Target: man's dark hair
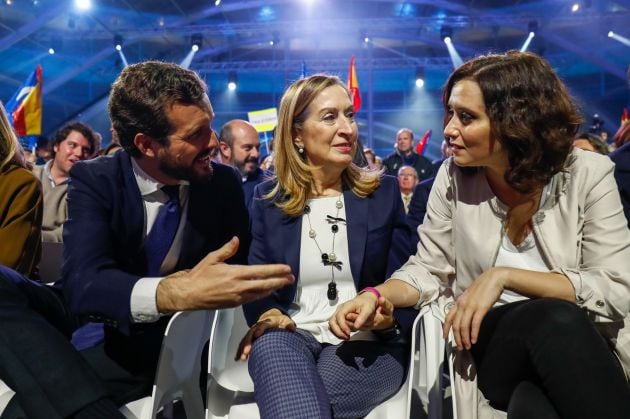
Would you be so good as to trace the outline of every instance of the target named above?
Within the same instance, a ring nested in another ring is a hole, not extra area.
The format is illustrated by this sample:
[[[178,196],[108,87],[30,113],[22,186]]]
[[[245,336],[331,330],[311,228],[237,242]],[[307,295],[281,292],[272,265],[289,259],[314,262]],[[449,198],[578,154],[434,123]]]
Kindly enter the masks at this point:
[[[208,107],[206,84],[199,77],[196,73],[174,64],[155,61],[148,61],[127,66],[113,84],[108,107],[112,126],[117,134],[121,144],[132,156],[139,156],[141,152],[134,146],[134,139],[137,133],[143,133],[153,138],[162,144],[168,145],[168,136],[172,128],[167,116],[167,110],[175,103]]]
[[[505,181],[519,192],[528,193],[548,183],[553,176],[564,168],[572,148],[573,139],[582,121],[576,106],[564,85],[547,62],[538,55],[528,52],[509,51],[503,54],[481,56],[463,64],[452,73],[445,86],[443,94],[443,103],[445,110],[445,127],[449,120],[448,103],[454,85],[461,80],[471,80],[478,84],[482,93],[487,115],[490,120],[492,137],[501,143],[508,155],[509,167],[505,174]]]
[[[69,136],[72,131],[78,132],[85,137],[88,141],[90,145],[90,149],[89,154],[93,154],[96,144],[96,138],[95,133],[90,126],[80,122],[70,122],[57,131],[54,136],[52,142],[51,149],[51,153],[53,158],[55,157],[56,153],[54,149],[56,145],[57,146]]]

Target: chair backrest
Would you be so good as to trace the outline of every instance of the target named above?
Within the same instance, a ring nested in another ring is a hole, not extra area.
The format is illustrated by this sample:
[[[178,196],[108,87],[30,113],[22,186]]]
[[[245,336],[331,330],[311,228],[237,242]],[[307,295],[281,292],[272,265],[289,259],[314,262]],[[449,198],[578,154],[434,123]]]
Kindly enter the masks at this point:
[[[188,418],[204,418],[204,408],[200,387],[201,361],[204,346],[210,337],[212,318],[215,311],[199,311],[179,312],[173,315],[166,329],[153,388],[151,414],[152,419],[161,407],[175,400],[182,400]]]
[[[213,322],[211,340],[209,344],[209,360],[208,362],[209,372],[219,384],[227,389],[249,392],[253,392],[253,383],[247,371],[247,363],[233,360],[241,340],[249,330],[241,307],[234,308],[218,310]]]
[[[63,260],[63,243],[59,242],[48,242],[44,241],[42,244],[42,251],[39,266],[39,272],[40,280],[44,283],[52,283],[61,279],[61,275]]]

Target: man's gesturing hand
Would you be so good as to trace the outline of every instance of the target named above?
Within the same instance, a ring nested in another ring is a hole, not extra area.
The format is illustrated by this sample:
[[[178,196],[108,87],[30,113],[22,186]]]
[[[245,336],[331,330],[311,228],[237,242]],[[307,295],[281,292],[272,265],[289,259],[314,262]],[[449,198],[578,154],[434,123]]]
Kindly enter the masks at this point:
[[[216,309],[237,306],[269,295],[275,290],[283,287],[292,283],[294,279],[289,266],[280,264],[268,265],[230,265],[223,263],[237,252],[239,244],[237,236],[233,238],[219,249],[210,253],[192,269],[186,273],[178,272],[163,279],[157,287],[156,303],[159,313],[170,313],[178,311],[202,309]]]

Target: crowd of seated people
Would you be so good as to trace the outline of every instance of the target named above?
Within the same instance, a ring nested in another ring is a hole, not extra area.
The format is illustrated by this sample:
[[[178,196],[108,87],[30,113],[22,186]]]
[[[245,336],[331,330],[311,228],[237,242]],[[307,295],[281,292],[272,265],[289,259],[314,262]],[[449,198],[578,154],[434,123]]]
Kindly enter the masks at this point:
[[[471,382],[483,397],[463,401],[483,419],[502,409],[511,418],[626,417],[630,409],[630,354],[629,350],[630,274],[630,122],[614,135],[616,150],[608,155],[605,141],[592,134],[577,134],[581,121],[576,106],[549,65],[535,54],[511,52],[474,58],[451,73],[443,92],[445,123],[441,158],[432,162],[415,151],[412,129],[402,128],[396,134],[395,151],[379,163],[374,151],[361,145],[349,91],[337,77],[322,74],[303,78],[288,87],[281,99],[272,157],[261,170],[260,139],[253,126],[244,120],[227,121],[218,135],[210,127],[215,114],[204,83],[195,72],[171,64],[149,61],[126,67],[114,82],[109,103],[113,142],[102,151],[98,134],[85,124],[72,122],[54,134],[49,161],[31,168],[0,105],[0,325],[0,379],[17,392],[1,417],[117,418],[120,405],[150,394],[164,329],[175,311],[242,306],[250,328],[234,356],[247,363],[261,417],[363,417],[398,390],[406,376],[411,325],[421,306],[434,303],[445,309],[444,336],[478,376]],[[46,287],[36,281],[42,240],[64,242],[63,276],[59,282]],[[98,338],[77,346],[76,334],[98,324]],[[517,121],[509,114],[520,112],[518,105],[538,110]]]

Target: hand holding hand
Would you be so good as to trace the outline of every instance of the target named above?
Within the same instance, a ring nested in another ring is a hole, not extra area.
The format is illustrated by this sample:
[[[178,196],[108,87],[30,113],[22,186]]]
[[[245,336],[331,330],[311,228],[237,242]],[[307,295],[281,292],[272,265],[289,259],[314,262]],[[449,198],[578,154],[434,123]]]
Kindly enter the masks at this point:
[[[382,330],[390,328],[394,325],[395,319],[393,315],[394,311],[394,307],[392,303],[384,297],[379,297],[377,301],[377,307],[373,315],[368,317],[363,324],[357,324],[358,314],[351,312],[347,314],[346,319],[354,330]]]
[[[499,298],[505,287],[504,272],[501,268],[492,267],[475,279],[471,286],[459,297],[447,315],[443,328],[443,333],[445,340],[448,336],[449,331],[452,327],[456,345],[459,350],[465,349],[469,350],[472,344],[476,344],[481,323],[486,314]]]
[[[329,320],[329,328],[338,338],[346,340],[350,338],[351,332],[359,330],[384,329],[390,327],[394,324],[393,313],[393,306],[389,301],[370,292],[363,292],[351,300],[344,303],[337,307],[336,311]]]
[[[159,313],[169,313],[186,310],[211,309],[234,307],[269,295],[275,290],[283,287],[292,283],[294,279],[289,266],[280,264],[268,265],[228,265],[223,262],[235,254],[238,249],[239,243],[238,238],[234,237],[221,248],[210,253],[192,269],[188,272],[178,272],[163,279],[157,287],[156,302]]]
[[[295,322],[289,317],[285,315],[276,309],[271,309],[261,315],[259,319],[249,330],[243,338],[240,343],[235,356],[235,360],[246,361],[250,355],[253,341],[262,335],[268,329],[276,328],[285,329],[294,332],[296,328]]]

